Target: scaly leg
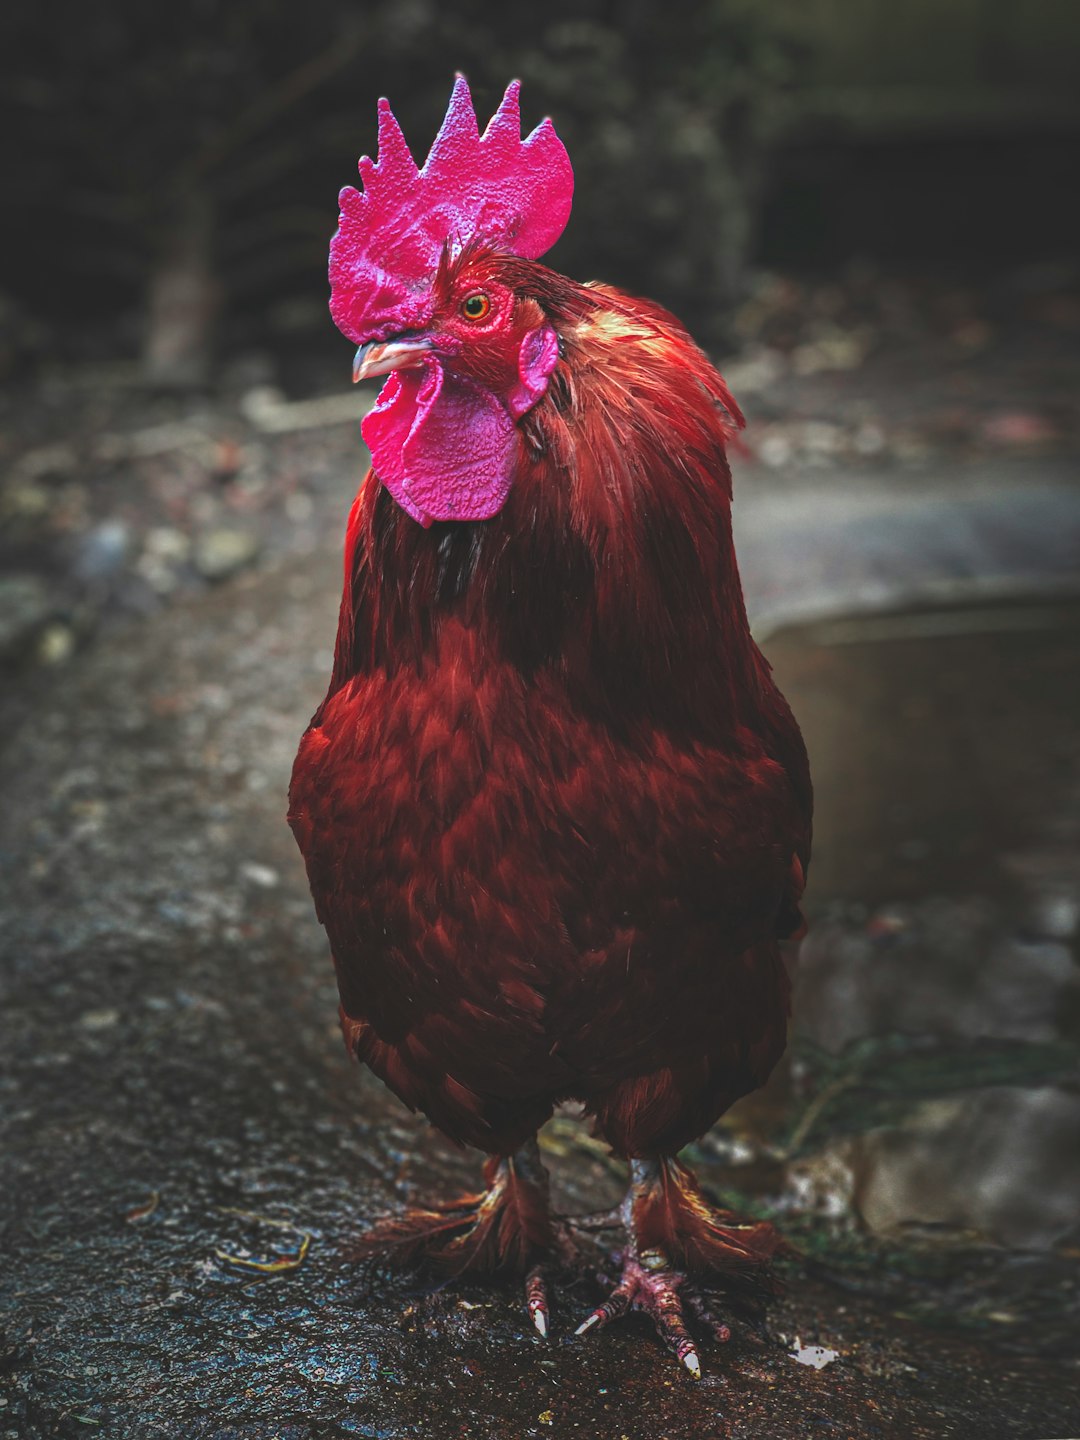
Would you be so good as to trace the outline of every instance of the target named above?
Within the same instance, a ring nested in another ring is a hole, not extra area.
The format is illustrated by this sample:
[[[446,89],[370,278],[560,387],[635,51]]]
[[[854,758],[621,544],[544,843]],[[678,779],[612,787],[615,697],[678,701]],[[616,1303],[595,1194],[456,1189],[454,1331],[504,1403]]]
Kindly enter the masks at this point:
[[[716,1317],[695,1287],[692,1275],[747,1275],[762,1269],[783,1243],[774,1228],[764,1223],[742,1223],[733,1214],[711,1208],[690,1172],[673,1159],[631,1160],[631,1182],[621,1209],[627,1240],[620,1280],[606,1300],[590,1314],[576,1332],[578,1336],[605,1325],[634,1309],[649,1314],[660,1336],[696,1380],[701,1376],[701,1362],[687,1322],[687,1309],[722,1342],[730,1339],[730,1328]]]

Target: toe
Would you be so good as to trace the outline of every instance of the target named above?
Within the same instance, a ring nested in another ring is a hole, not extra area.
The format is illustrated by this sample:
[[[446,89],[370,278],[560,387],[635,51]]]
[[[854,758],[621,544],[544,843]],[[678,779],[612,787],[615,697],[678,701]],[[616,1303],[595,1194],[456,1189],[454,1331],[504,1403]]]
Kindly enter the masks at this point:
[[[607,1299],[591,1313],[574,1333],[581,1336],[593,1328],[601,1328],[626,1313],[635,1299],[636,1285],[632,1279],[623,1279],[615,1288]]]
[[[658,1271],[647,1275],[642,1281],[639,1305],[650,1314],[661,1339],[684,1365],[694,1378],[701,1378],[701,1368],[694,1341],[690,1334],[684,1317],[683,1304],[679,1292],[683,1277],[676,1272]]]
[[[534,1326],[541,1337],[546,1339],[549,1326],[549,1307],[546,1281],[541,1267],[537,1266],[529,1272],[525,1283],[527,1311]]]
[[[685,1289],[683,1296],[698,1321],[711,1332],[718,1343],[727,1343],[731,1337],[730,1327],[717,1317],[712,1307],[705,1298],[692,1289]]]

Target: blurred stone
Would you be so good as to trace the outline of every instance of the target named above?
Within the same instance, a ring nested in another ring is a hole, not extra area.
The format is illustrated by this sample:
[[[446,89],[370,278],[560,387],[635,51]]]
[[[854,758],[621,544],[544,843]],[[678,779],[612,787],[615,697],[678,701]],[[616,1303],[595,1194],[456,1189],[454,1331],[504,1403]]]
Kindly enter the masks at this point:
[[[9,487],[3,495],[2,506],[4,515],[12,520],[21,521],[31,521],[40,519],[47,515],[51,506],[51,501],[48,491],[38,484],[31,482],[25,482]]]
[[[161,560],[176,563],[182,563],[188,559],[191,551],[191,538],[182,531],[168,526],[160,526],[149,529],[145,542],[145,552]]]
[[[745,354],[730,359],[719,368],[733,394],[738,397],[767,390],[784,375],[787,365],[784,355],[776,349],[758,346],[750,348]]]
[[[254,386],[247,390],[240,399],[239,408],[245,419],[259,428],[266,428],[267,422],[288,404],[285,394],[278,386],[270,383],[262,383]]]
[[[790,1162],[786,1170],[785,1205],[797,1213],[835,1220],[851,1216],[854,1200],[855,1180],[850,1157],[850,1142],[843,1142],[826,1147],[818,1152]]]
[[[1039,897],[1032,905],[1031,915],[1033,931],[1040,936],[1063,940],[1070,940],[1080,927],[1080,901],[1075,896],[1047,894]]]
[[[196,540],[194,552],[194,562],[197,569],[204,578],[213,581],[223,580],[254,563],[260,552],[259,541],[251,531],[220,527],[206,532]]]
[[[796,347],[791,356],[792,369],[797,376],[810,376],[824,371],[851,370],[861,364],[869,347],[868,335],[860,331],[847,331],[832,325],[820,327],[813,339]]]
[[[804,428],[802,439],[803,446],[808,455],[833,458],[843,450],[845,445],[845,436],[842,427],[832,423],[818,420],[807,422]]]
[[[1066,843],[1014,852],[1002,857],[1006,870],[1020,882],[1026,900],[1022,929],[1028,935],[1068,942],[1080,931],[1080,847]]]
[[[191,538],[183,532],[171,527],[159,526],[151,529],[147,534],[143,551],[135,565],[136,572],[158,595],[167,595],[174,591],[180,582],[179,570],[190,557],[192,546]]]
[[[41,577],[29,574],[0,576],[0,662],[16,660],[29,651],[52,613],[53,605],[49,587]]]
[[[1080,972],[1067,948],[1055,940],[1002,934],[1003,920],[996,907],[985,901],[937,899],[890,907],[856,929],[844,921],[822,920],[803,942],[797,975],[795,1003],[796,1029],[833,1052],[860,1037],[898,1033],[974,1038],[992,1037],[1045,1042],[1060,1037],[1064,1020],[1080,1000]]]
[[[60,622],[52,622],[46,626],[39,639],[37,652],[39,660],[45,665],[59,665],[67,662],[75,652],[75,635],[70,627]]]
[[[271,386],[260,386],[245,393],[240,402],[241,413],[250,424],[265,434],[282,434],[348,423],[356,424],[373,404],[375,396],[358,394],[351,389],[298,401],[288,401],[281,391]]]
[[[93,581],[105,579],[114,574],[123,566],[131,544],[131,534],[129,526],[123,520],[113,519],[97,525],[79,540],[74,558],[73,569],[78,578],[84,581]]]
[[[119,1022],[120,1015],[117,1010],[110,1008],[106,1008],[86,1012],[79,1022],[84,1029],[96,1031],[112,1028]]]
[[[790,440],[780,429],[775,429],[763,437],[757,447],[757,454],[761,461],[770,468],[780,468],[788,464],[793,458],[794,450]]]
[[[854,1208],[871,1231],[894,1235],[911,1226],[938,1226],[980,1235],[1017,1248],[1049,1249],[1077,1225],[1080,1190],[1080,1095],[1057,1088],[988,1087],[926,1102],[905,1124],[877,1129],[834,1147],[831,1163],[849,1171]]]
[[[240,873],[244,878],[261,889],[275,889],[281,881],[278,872],[271,867],[255,862],[245,862],[240,868]]]

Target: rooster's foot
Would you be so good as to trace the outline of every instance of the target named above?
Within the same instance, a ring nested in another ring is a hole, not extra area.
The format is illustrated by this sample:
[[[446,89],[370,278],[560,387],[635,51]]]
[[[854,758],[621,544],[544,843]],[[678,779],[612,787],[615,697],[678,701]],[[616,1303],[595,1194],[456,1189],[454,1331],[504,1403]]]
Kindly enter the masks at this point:
[[[604,1302],[596,1308],[575,1331],[580,1336],[595,1328],[601,1328],[632,1310],[644,1312],[651,1318],[661,1339],[695,1379],[700,1379],[702,1371],[696,1345],[687,1324],[687,1308],[711,1331],[718,1342],[730,1340],[730,1328],[715,1317],[705,1299],[695,1291],[685,1274],[672,1268],[662,1250],[647,1250],[639,1256],[630,1252],[624,1260],[621,1279]]]
[[[650,1315],[660,1337],[695,1379],[701,1377],[701,1362],[687,1321],[693,1316],[721,1344],[731,1338],[728,1325],[716,1317],[698,1282],[700,1277],[710,1277],[763,1293],[769,1292],[768,1260],[783,1244],[775,1229],[762,1222],[745,1222],[729,1212],[712,1207],[688,1170],[671,1160],[631,1160],[631,1184],[619,1212],[626,1236],[620,1281],[577,1330],[578,1336],[604,1326],[634,1309]]]
[[[547,1316],[546,1296],[538,1266],[543,1257],[561,1248],[558,1224],[550,1213],[547,1180],[534,1141],[511,1156],[491,1158],[484,1167],[487,1190],[429,1208],[408,1210],[403,1216],[385,1218],[364,1234],[354,1252],[357,1259],[382,1264],[389,1268],[424,1272],[447,1277],[493,1275],[528,1275],[527,1295],[530,1316]]]

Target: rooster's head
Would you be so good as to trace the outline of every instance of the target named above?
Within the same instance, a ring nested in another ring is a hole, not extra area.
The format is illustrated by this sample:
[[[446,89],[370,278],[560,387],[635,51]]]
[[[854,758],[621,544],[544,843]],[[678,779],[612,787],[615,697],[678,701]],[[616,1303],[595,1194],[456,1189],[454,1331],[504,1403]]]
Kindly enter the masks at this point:
[[[339,329],[358,345],[353,378],[389,377],[362,428],[379,477],[406,511],[426,527],[434,520],[481,520],[499,512],[509,492],[520,445],[517,421],[543,397],[559,356],[559,341],[550,319],[527,283],[529,264],[552,246],[568,223],[574,178],[566,150],[546,118],[525,140],[521,140],[517,81],[513,82],[481,137],[466,80],[458,76],[442,127],[423,167],[418,169],[386,99],[379,102],[378,159],[358,162],[364,190],[345,188],[340,195],[341,215],[330,249],[331,313]]]

